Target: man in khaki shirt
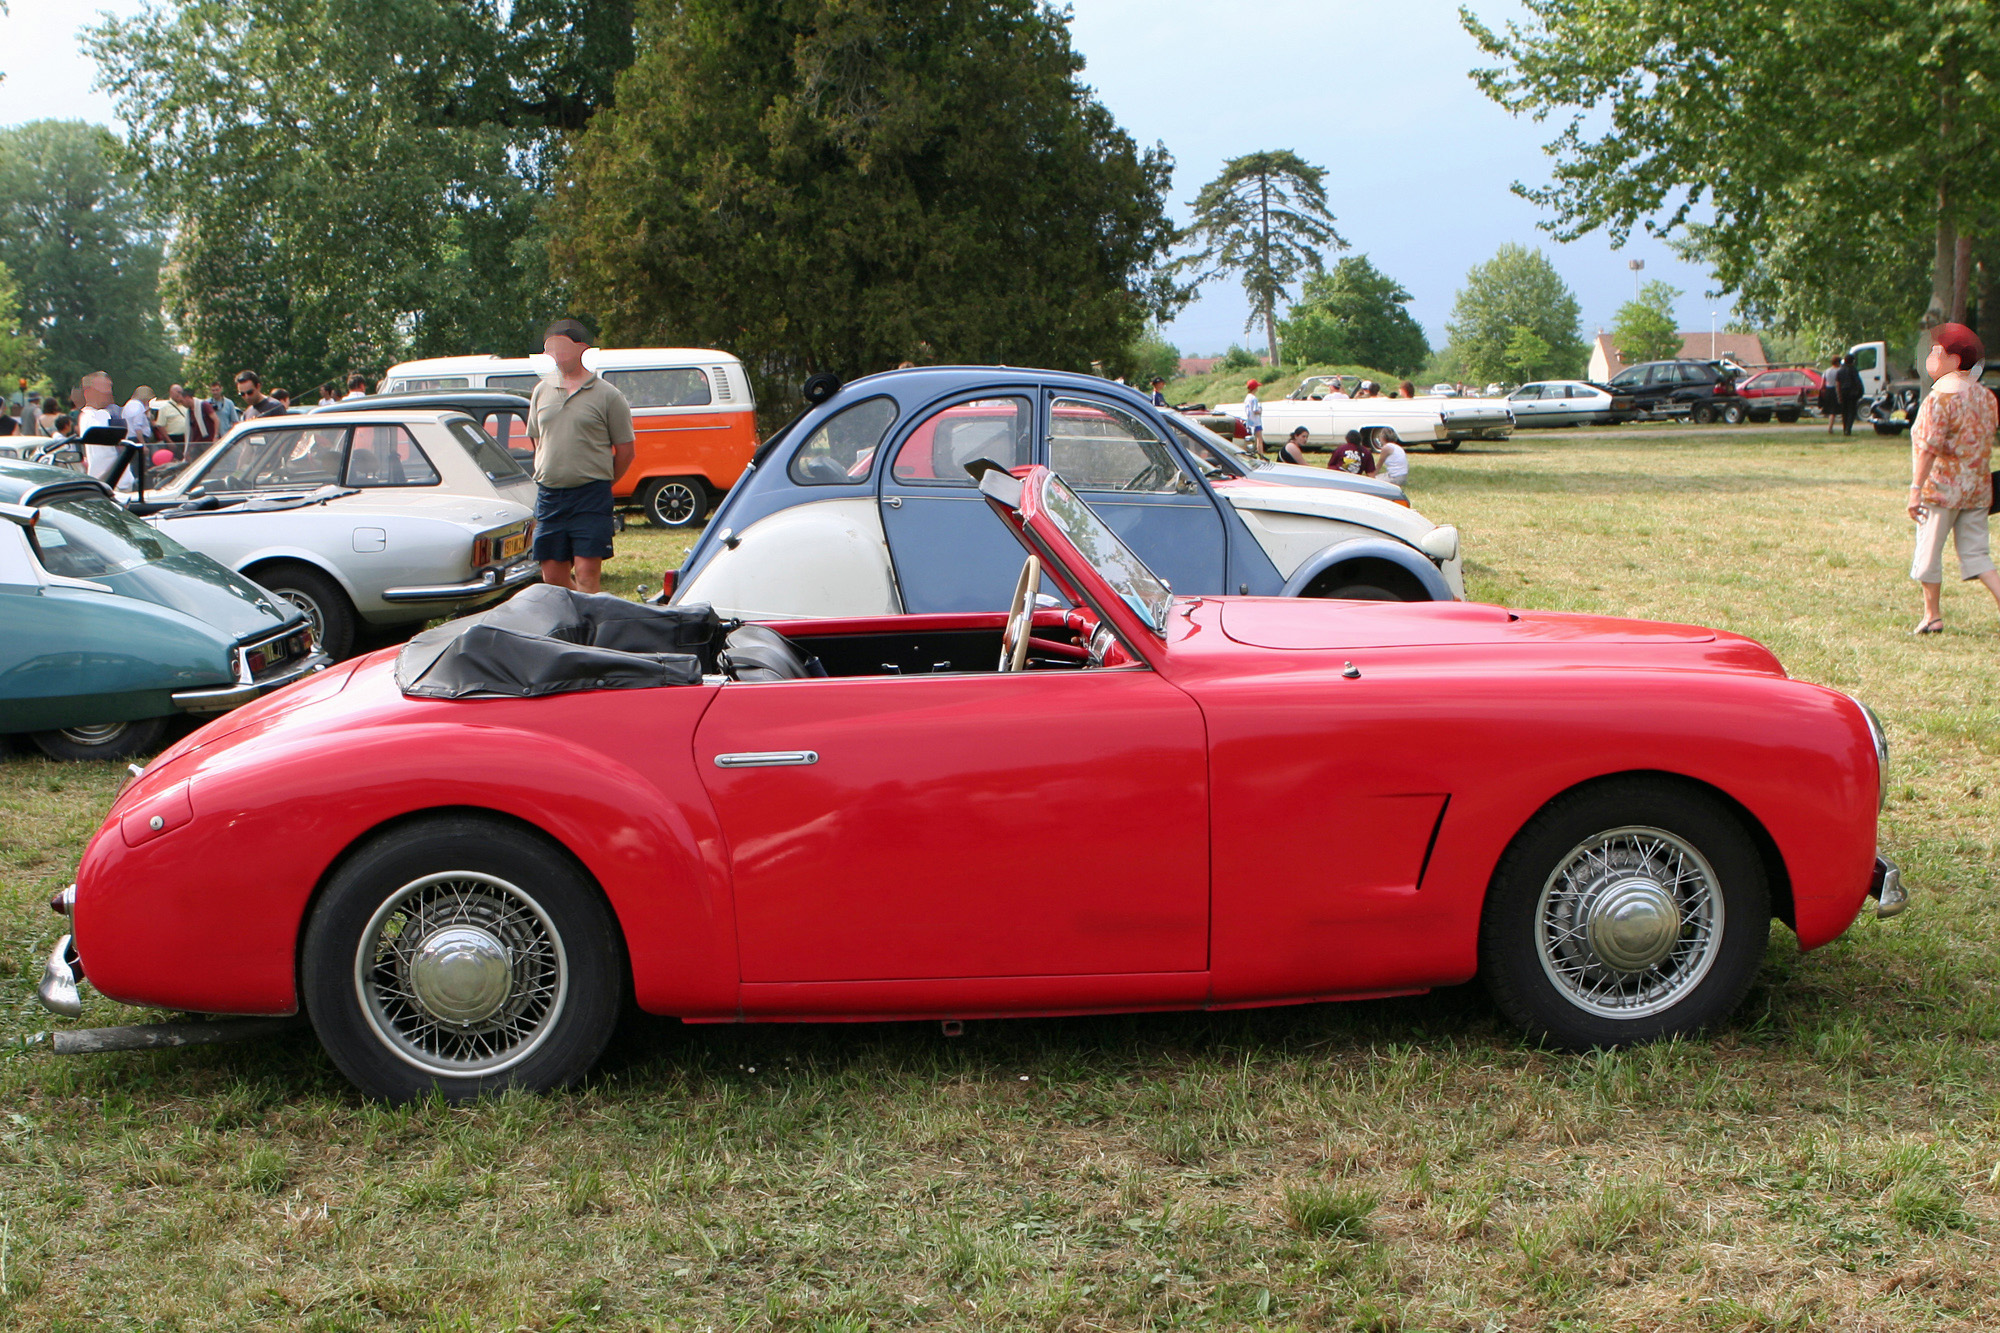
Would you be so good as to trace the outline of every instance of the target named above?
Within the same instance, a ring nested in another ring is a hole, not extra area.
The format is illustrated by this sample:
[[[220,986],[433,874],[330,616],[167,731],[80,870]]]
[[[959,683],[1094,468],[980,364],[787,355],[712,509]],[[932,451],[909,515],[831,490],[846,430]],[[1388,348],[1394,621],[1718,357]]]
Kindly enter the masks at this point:
[[[602,562],[613,554],[613,483],[634,461],[635,435],[629,403],[620,392],[584,367],[581,356],[592,340],[581,322],[564,318],[548,327],[543,350],[556,363],[556,377],[540,382],[531,394],[527,433],[535,453],[535,476],[538,486],[534,556],[540,561],[543,582],[590,593],[600,592]]]

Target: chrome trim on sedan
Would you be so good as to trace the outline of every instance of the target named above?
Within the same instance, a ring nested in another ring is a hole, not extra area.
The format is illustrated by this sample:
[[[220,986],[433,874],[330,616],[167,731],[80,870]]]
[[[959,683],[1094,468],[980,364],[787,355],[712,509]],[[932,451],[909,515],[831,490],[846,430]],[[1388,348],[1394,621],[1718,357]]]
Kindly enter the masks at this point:
[[[417,586],[385,589],[381,594],[382,600],[393,603],[408,603],[430,601],[456,601],[494,591],[513,589],[540,580],[540,565],[530,557],[508,566],[503,573],[499,568],[487,568],[475,579],[452,585]]]
[[[325,669],[331,663],[324,653],[316,651],[294,668],[283,673],[261,679],[248,679],[247,652],[239,653],[239,679],[234,685],[174,692],[170,697],[174,706],[184,711],[198,713],[227,711],[252,701],[265,694]]]
[[[71,935],[65,934],[59,938],[45,965],[44,973],[37,990],[37,999],[49,1011],[65,1018],[81,1017],[82,1005],[79,991],[78,960]]]
[[[808,750],[799,751],[753,752],[718,754],[713,761],[717,767],[728,769],[757,767],[800,766],[816,764],[819,758],[817,752]]]

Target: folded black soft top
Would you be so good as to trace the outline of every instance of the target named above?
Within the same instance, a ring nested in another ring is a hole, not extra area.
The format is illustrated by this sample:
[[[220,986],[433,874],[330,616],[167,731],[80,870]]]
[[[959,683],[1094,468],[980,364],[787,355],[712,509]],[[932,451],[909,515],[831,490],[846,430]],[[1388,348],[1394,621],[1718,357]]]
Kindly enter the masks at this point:
[[[664,607],[643,605],[606,594],[587,594],[549,585],[532,585],[498,607],[427,630],[412,638],[398,654],[394,676],[404,694],[433,698],[526,697],[587,690],[650,688],[698,683],[721,624],[707,604]]]

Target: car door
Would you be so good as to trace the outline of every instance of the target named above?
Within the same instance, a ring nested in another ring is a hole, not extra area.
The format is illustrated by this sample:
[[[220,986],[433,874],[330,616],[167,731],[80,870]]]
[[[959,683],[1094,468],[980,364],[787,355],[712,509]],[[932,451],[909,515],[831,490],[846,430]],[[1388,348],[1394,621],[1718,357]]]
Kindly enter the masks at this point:
[[[742,978],[746,983],[1200,973],[1208,957],[1207,755],[1204,723],[1191,698],[1146,668],[820,678],[722,685],[696,731],[694,752],[730,851]]]
[[[1518,388],[1508,395],[1507,403],[1517,422],[1524,425],[1540,425],[1543,419],[1542,384],[1529,384]]]
[[[905,613],[1001,611],[1007,608],[1022,559],[1021,545],[979,493],[964,464],[985,456],[1013,468],[1030,462],[1036,406],[1029,390],[952,400],[918,416],[889,450],[890,467],[880,470],[880,510]]]
[[[1154,572],[1180,594],[1220,593],[1228,588],[1223,524],[1210,491],[1186,469],[1147,419],[1113,402],[1083,393],[1049,394],[1044,463],[1065,480]]]

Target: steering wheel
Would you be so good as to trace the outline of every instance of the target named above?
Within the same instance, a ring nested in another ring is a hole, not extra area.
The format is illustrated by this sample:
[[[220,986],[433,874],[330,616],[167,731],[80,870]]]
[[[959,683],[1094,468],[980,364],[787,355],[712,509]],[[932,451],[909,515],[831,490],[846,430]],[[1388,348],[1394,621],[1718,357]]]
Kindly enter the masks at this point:
[[[1041,578],[1041,563],[1038,556],[1030,554],[1022,568],[1007,616],[998,666],[1000,672],[1025,670],[1032,630],[1033,599]]]

